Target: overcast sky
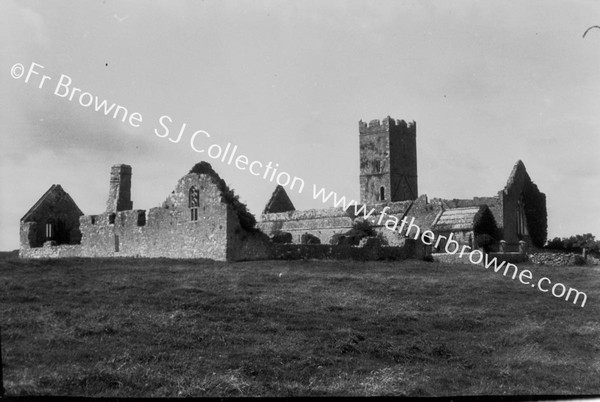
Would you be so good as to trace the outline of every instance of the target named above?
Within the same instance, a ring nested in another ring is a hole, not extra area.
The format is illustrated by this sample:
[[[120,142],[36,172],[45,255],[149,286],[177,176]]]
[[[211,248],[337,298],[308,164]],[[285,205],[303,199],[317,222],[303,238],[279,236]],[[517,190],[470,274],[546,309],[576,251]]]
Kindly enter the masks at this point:
[[[206,159],[258,216],[276,184],[191,149],[189,136],[200,129],[211,135],[197,134],[197,147],[230,143],[251,160],[278,163],[280,170],[305,180],[307,188],[302,194],[287,191],[298,209],[330,207],[312,199],[312,184],[358,200],[358,121],[391,117],[417,121],[419,192],[430,197],[459,198],[494,195],[503,188],[514,164],[521,158],[534,181],[547,196],[550,237],[591,232],[600,237],[600,164],[599,159],[600,29],[591,29],[583,39],[584,30],[600,23],[600,1],[259,1],[24,1],[4,0],[0,3],[1,57],[0,250],[18,249],[19,220],[52,184],[61,184],[86,215],[104,212],[111,164],[126,163],[133,166],[132,193],[134,208],[148,209],[159,205],[195,163]],[[138,128],[79,104],[77,93],[71,101],[54,93],[62,73],[72,78],[72,86],[144,117]],[[28,81],[11,77],[11,67],[20,62],[27,70],[32,62],[44,67]],[[169,115],[169,138],[156,135],[165,133],[158,120]],[[185,122],[186,130],[180,143],[170,142]],[[50,78],[39,88],[43,73]]]

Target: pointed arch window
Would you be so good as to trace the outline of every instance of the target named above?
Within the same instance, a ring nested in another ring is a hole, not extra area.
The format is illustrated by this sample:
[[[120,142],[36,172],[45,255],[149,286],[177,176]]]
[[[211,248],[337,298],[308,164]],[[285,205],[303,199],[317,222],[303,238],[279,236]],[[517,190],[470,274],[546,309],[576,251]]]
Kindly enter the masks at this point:
[[[199,191],[196,186],[192,186],[189,191],[189,200],[190,216],[190,220],[192,221],[196,221],[198,220],[199,198]]]
[[[517,233],[520,239],[525,236],[528,236],[527,223],[525,212],[525,207],[522,195],[517,202]]]
[[[383,201],[385,200],[385,188],[386,187],[382,186],[380,188],[380,200]]]

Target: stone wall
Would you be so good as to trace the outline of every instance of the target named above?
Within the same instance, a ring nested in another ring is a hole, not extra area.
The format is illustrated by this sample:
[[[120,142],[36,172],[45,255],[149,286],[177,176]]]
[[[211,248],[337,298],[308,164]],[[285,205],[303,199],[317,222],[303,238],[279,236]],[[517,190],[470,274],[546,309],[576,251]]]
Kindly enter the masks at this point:
[[[353,217],[341,209],[332,209],[315,209],[304,211],[294,211],[271,214],[262,214],[260,222],[256,225],[260,230],[269,235],[277,231],[287,232],[292,234],[294,243],[301,243],[301,236],[306,233],[312,234],[318,237],[323,245],[329,243],[334,234],[347,232],[351,229],[354,221]]]
[[[460,258],[460,252],[454,254],[440,253],[433,253],[432,256],[434,261],[448,264],[472,264],[469,257],[469,252],[465,252]],[[499,264],[504,261],[508,263],[517,264],[517,263],[526,262],[528,258],[527,254],[508,252],[510,253],[489,253],[487,259],[488,262],[496,258]],[[485,258],[478,264],[474,264],[475,265],[484,266],[486,259]],[[475,261],[481,257],[477,252],[473,257]]]
[[[580,261],[584,258],[579,255],[580,254],[566,253],[538,252],[540,253],[534,253],[529,255],[529,261],[535,264],[543,265],[558,266],[576,265],[576,260]]]
[[[20,244],[21,248],[40,247],[48,240],[53,240],[58,244],[78,244],[81,238],[81,234],[79,228],[79,216],[84,215],[69,195],[64,191],[60,185],[52,185],[50,188],[30,210],[25,215],[21,220],[20,235]],[[46,225],[50,223],[52,226],[52,235],[49,239],[46,232]]]
[[[133,208],[133,203],[131,200],[131,184],[132,168],[128,165],[121,164],[112,166],[111,171],[110,179],[109,194],[106,206],[106,212],[114,212],[134,209]]]
[[[148,210],[130,210],[82,216],[79,220],[79,227],[82,233],[81,246],[71,247],[53,246],[49,242],[43,247],[21,247],[21,256],[25,258],[94,257],[131,257],[204,258],[219,260],[267,259],[270,254],[269,242],[267,236],[259,232],[248,232],[241,227],[237,213],[231,205],[223,201],[221,192],[210,175],[192,173],[183,177],[161,207],[152,208]],[[192,186],[198,191],[200,201],[195,215],[192,211],[189,200]],[[21,234],[23,239],[27,238],[37,224],[27,223],[22,225]]]
[[[406,214],[408,222],[411,222],[412,218],[415,218],[413,225],[417,225],[421,229],[421,233],[425,230],[431,230],[436,217],[442,213],[443,209],[440,203],[435,201],[429,202],[426,195],[421,195],[412,203]],[[416,231],[413,229],[408,237],[413,238]]]
[[[57,245],[51,242],[46,242],[42,247],[28,248],[20,248],[19,253],[19,258],[56,258],[79,257],[83,255],[83,250],[81,245]]]
[[[508,243],[509,247],[518,244],[519,240],[524,240],[541,248],[546,240],[547,223],[545,194],[541,193],[528,174],[523,163],[519,160],[514,167],[510,175],[504,190],[499,193],[503,200],[503,239]],[[519,233],[519,222],[526,219],[527,234]],[[530,237],[531,233],[535,233],[537,240],[532,241]],[[543,218],[539,218],[538,214],[542,214]],[[540,201],[535,202],[536,198]],[[522,203],[522,207],[518,206]]]
[[[500,191],[498,196],[494,197],[474,197],[471,199],[435,199],[431,202],[438,202],[442,204],[445,209],[480,206],[487,205],[493,215],[501,236],[504,222],[504,213],[502,191]]]
[[[416,122],[407,123],[403,120],[394,120],[389,116],[381,121],[373,120],[367,124],[359,121],[360,171],[360,180],[361,202],[371,204],[376,202],[414,200],[418,194],[416,140]],[[381,192],[383,187],[383,199]]]
[[[263,214],[276,213],[294,211],[295,207],[287,194],[283,186],[277,185],[270,199],[267,203],[263,211]]]
[[[378,244],[365,244],[361,246],[339,245],[328,245],[324,244],[316,245],[284,244],[274,244],[272,247],[271,259],[282,260],[311,259],[336,259],[371,260],[401,260],[414,257],[415,249],[413,244],[408,244],[404,247],[382,246]]]
[[[208,258],[218,260],[227,260],[228,221],[235,217],[229,206],[221,201],[221,194],[213,183],[209,175],[188,174],[179,180],[175,189],[161,207],[151,208],[146,217],[146,210],[132,210],[82,217],[80,225],[82,233],[82,246],[84,246],[84,257],[114,256],[164,257],[169,258]],[[192,185],[198,190],[201,203],[198,208],[197,220],[192,220],[188,199]]]
[[[452,240],[457,242],[459,245],[459,251],[464,246],[472,247],[475,234],[472,230],[466,230],[464,231],[454,231],[450,232],[446,231],[435,231],[435,238],[432,247],[437,243],[440,236],[444,236],[439,242],[438,247],[434,251],[442,253],[445,251],[447,240],[452,233]],[[455,243],[451,243],[448,247],[450,251],[453,251],[456,247]]]
[[[450,264],[471,264],[468,254],[466,252],[461,258],[459,253],[454,254],[440,253],[433,253],[431,254],[433,261],[441,263]],[[482,263],[477,265],[484,265]]]
[[[524,262],[528,261],[528,255],[523,253],[517,252],[493,252],[489,254],[488,259],[491,260],[494,258],[496,258],[498,262],[503,262],[515,264]]]
[[[270,236],[279,231],[291,233],[293,243],[300,244],[302,235],[308,233],[318,237],[322,244],[329,244],[334,234],[343,234],[349,231],[357,220],[364,219],[364,213],[360,211],[362,205],[353,206],[344,211],[340,208],[316,209],[278,213],[263,214],[257,226],[260,230]],[[373,208],[373,212],[368,219],[375,231],[385,238],[390,246],[404,246],[404,239],[400,234],[390,230],[384,226],[386,221],[392,216],[401,219],[411,207],[412,201],[384,203],[364,206],[367,215]],[[380,217],[385,209],[386,216]]]

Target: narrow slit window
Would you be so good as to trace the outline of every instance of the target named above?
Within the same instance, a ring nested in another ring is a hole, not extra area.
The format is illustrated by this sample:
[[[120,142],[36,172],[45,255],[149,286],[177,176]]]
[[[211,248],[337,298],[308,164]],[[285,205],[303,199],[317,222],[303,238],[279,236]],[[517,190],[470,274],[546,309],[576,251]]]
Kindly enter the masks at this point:
[[[374,161],[374,167],[375,173],[381,173],[381,162],[379,160],[375,160],[377,161]]]
[[[49,240],[53,239],[55,236],[55,223],[53,220],[49,220],[46,224],[45,231],[46,239]]]
[[[381,186],[383,187],[380,187],[380,199],[381,201],[385,200],[385,187]]]

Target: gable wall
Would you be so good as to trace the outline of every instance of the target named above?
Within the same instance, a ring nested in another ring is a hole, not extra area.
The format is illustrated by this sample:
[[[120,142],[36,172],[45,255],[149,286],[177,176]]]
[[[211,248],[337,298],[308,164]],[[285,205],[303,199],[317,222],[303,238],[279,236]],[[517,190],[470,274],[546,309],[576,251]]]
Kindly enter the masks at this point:
[[[514,251],[515,247],[518,247],[519,240],[517,229],[517,220],[518,202],[524,189],[526,182],[530,180],[529,176],[526,171],[517,164],[514,169],[505,188],[501,193],[503,201],[504,227],[504,240],[506,241],[510,251]]]
[[[81,238],[81,234],[79,228],[79,217],[83,214],[69,195],[58,185],[53,185],[40,201],[24,218],[25,222],[21,222],[20,236],[21,248],[36,247],[41,247],[46,240],[46,223],[49,219],[53,219],[55,223],[55,231],[56,235],[53,239],[59,244],[78,244]]]
[[[178,183],[175,189],[161,207],[151,208],[145,217],[145,224],[141,225],[140,214],[144,215],[146,211],[140,210],[121,211],[116,213],[113,225],[109,221],[110,213],[97,215],[93,224],[93,216],[83,216],[81,220],[83,254],[90,257],[105,256],[129,256],[179,258],[208,258],[225,261],[227,245],[227,220],[232,217],[228,214],[228,206],[221,202],[219,191],[207,175],[190,174],[183,177]],[[200,203],[197,221],[192,221],[187,199],[191,186],[198,187]]]

